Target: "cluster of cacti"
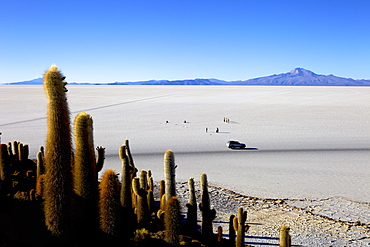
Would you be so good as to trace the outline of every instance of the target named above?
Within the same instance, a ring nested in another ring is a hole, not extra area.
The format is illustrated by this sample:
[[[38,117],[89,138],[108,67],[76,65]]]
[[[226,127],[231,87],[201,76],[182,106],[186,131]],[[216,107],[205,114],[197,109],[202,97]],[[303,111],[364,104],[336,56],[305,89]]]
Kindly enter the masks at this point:
[[[36,176],[35,172],[36,168],[36,163],[28,158],[29,153],[29,149],[28,145],[17,141],[6,144],[0,144],[0,186],[1,190],[0,192],[1,196],[5,196],[9,195],[13,196],[17,191],[28,192],[35,188],[36,180]]]
[[[222,227],[219,227],[217,237],[213,232],[213,222],[217,212],[211,206],[206,173],[200,174],[200,197],[199,208],[202,214],[201,231],[198,231],[196,190],[195,192],[194,178],[189,178],[188,183],[189,189],[186,220],[182,220],[179,198],[176,195],[176,167],[174,153],[169,150],[164,153],[164,180],[159,180],[159,207],[154,198],[154,183],[151,171],[141,170],[138,175],[127,139],[119,149],[118,154],[122,162],[122,168],[120,176],[112,169],[105,171],[100,182],[98,176],[103,167],[105,156],[105,148],[100,146],[94,149],[93,130],[93,118],[84,111],[75,116],[73,132],[75,148],[72,147],[72,133],[64,77],[55,65],[44,74],[44,87],[48,99],[47,118],[48,127],[45,151],[43,145],[37,153],[35,160],[29,160],[29,145],[16,141],[6,144],[0,144],[0,199],[7,198],[0,205],[3,209],[6,201],[32,202],[32,208],[27,204],[27,210],[22,209],[23,213],[32,211],[36,216],[30,224],[39,230],[41,235],[48,236],[45,241],[55,241],[55,243],[44,243],[39,245],[86,246],[101,242],[111,245],[125,241],[147,241],[152,233],[164,231],[162,239],[169,246],[180,246],[180,235],[186,235],[193,239],[201,240],[207,246],[221,245],[225,242],[223,238]],[[249,227],[245,224],[247,213],[240,207],[236,218],[233,214],[230,218],[229,239],[229,246],[244,246],[244,236]],[[281,231],[280,246],[290,246],[289,228],[282,226]],[[43,237],[34,234],[35,241],[42,241]],[[19,203],[14,207],[8,202],[11,210],[19,209]],[[194,240],[191,246],[198,246]],[[18,216],[17,221],[24,218]],[[36,227],[42,224],[44,228]]]

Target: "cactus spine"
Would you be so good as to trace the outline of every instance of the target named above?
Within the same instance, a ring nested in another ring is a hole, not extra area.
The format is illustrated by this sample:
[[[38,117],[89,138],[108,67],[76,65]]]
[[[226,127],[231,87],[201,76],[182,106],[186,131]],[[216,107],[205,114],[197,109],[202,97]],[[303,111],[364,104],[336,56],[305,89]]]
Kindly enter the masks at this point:
[[[278,246],[283,247],[290,247],[291,245],[291,238],[289,232],[290,228],[284,225],[280,228],[280,245]]]
[[[172,246],[179,246],[180,224],[180,216],[181,218],[180,209],[180,205],[179,201],[177,197],[172,197],[168,200],[167,204],[166,209],[164,216],[165,232],[165,241],[171,245]]]
[[[118,177],[115,173],[113,169],[108,169],[104,174],[101,181],[100,186],[99,184],[100,190],[99,210],[100,222],[100,228],[103,232],[109,236],[114,237],[119,237],[121,230],[121,216],[120,212],[119,189],[119,184]]]
[[[168,203],[169,199],[173,196],[176,196],[176,191],[175,172],[175,167],[176,169],[174,156],[173,151],[169,150],[165,152],[164,157],[164,172],[165,186],[165,190],[166,200]]]
[[[234,227],[235,231],[237,232],[236,247],[243,247],[245,246],[245,242],[244,240],[245,236],[245,232],[247,232],[249,228],[249,226],[245,224],[247,217],[247,212],[243,210],[244,209],[240,207],[239,209],[238,207],[238,216],[233,219]]]
[[[56,66],[52,66],[44,75],[44,88],[48,99],[47,122],[48,127],[46,143],[46,151],[45,158],[46,172],[44,182],[44,201],[45,221],[47,228],[51,231],[53,235],[60,236],[68,236],[71,232],[71,208],[72,186],[71,165],[72,149],[71,144],[70,115],[66,95],[65,78]]]
[[[216,213],[215,209],[211,209],[210,206],[210,200],[208,190],[207,174],[203,173],[200,176],[201,197],[201,201],[199,205],[199,207],[202,212],[202,226],[201,226],[203,238],[207,241],[212,241],[213,239],[213,231],[212,222],[215,218],[216,217]]]
[[[189,193],[189,197],[188,202],[186,205],[188,209],[187,214],[187,218],[186,225],[187,231],[190,236],[195,236],[195,235],[197,232],[197,206],[195,193],[194,182],[194,178],[189,178],[188,181]]]

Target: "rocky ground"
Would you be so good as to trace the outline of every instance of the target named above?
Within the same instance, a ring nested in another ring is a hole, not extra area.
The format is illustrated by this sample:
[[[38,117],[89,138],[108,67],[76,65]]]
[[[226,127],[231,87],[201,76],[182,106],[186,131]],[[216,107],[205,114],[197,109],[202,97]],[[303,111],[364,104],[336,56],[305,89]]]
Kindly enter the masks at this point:
[[[250,228],[246,235],[246,244],[250,246],[279,246],[279,228],[283,225],[289,226],[292,239],[292,246],[370,246],[370,203],[360,203],[351,201],[337,197],[313,200],[304,199],[300,200],[290,199],[266,199],[251,197],[239,194],[229,190],[213,186],[210,183],[209,188],[212,207],[216,209],[217,213],[217,217],[214,221],[214,231],[217,232],[218,226],[222,226],[224,237],[228,237],[229,218],[231,214],[237,215],[238,206],[248,211],[248,217],[247,222]],[[188,188],[187,183],[178,183],[177,192],[182,204],[183,213],[186,214],[186,204],[188,196]],[[199,201],[200,192],[198,183],[196,183],[196,193]],[[197,220],[201,220],[200,212]]]

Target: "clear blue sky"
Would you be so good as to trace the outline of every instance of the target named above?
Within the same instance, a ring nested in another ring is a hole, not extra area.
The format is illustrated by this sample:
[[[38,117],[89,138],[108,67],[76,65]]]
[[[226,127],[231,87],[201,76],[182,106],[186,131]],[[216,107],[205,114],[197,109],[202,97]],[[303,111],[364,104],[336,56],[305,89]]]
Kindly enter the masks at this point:
[[[222,0],[170,0],[166,1],[156,0],[116,0],[87,1],[77,0],[70,1],[64,0],[0,0],[0,83],[22,81],[41,77],[46,69],[55,63],[71,82],[99,82],[132,81],[155,79],[170,79],[214,78],[226,80],[241,80],[287,72],[296,67],[303,67],[319,74],[330,74],[358,79],[370,79],[370,0]]]

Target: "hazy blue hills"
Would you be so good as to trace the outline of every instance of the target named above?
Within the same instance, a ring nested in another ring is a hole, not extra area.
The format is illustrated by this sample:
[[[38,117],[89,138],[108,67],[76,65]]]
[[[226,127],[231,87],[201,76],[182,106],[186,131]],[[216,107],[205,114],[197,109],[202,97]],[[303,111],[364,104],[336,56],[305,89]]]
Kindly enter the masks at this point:
[[[333,75],[320,75],[308,70],[301,68],[295,68],[289,72],[280,74],[263,77],[251,79],[243,81],[230,82],[230,84],[235,85],[272,85],[279,86],[277,85],[298,86],[370,86],[370,80],[356,80],[349,78],[338,77]]]
[[[169,80],[154,80],[131,82],[98,83],[67,83],[71,85],[75,84],[82,85],[262,85],[269,86],[267,85],[278,86],[370,86],[370,80],[357,80],[349,78],[338,77],[333,75],[320,75],[308,70],[301,68],[296,68],[287,73],[276,74],[268,76],[245,80],[235,81],[226,81],[215,79],[201,79]],[[8,85],[42,85],[42,78],[38,78],[29,81],[6,83]]]

